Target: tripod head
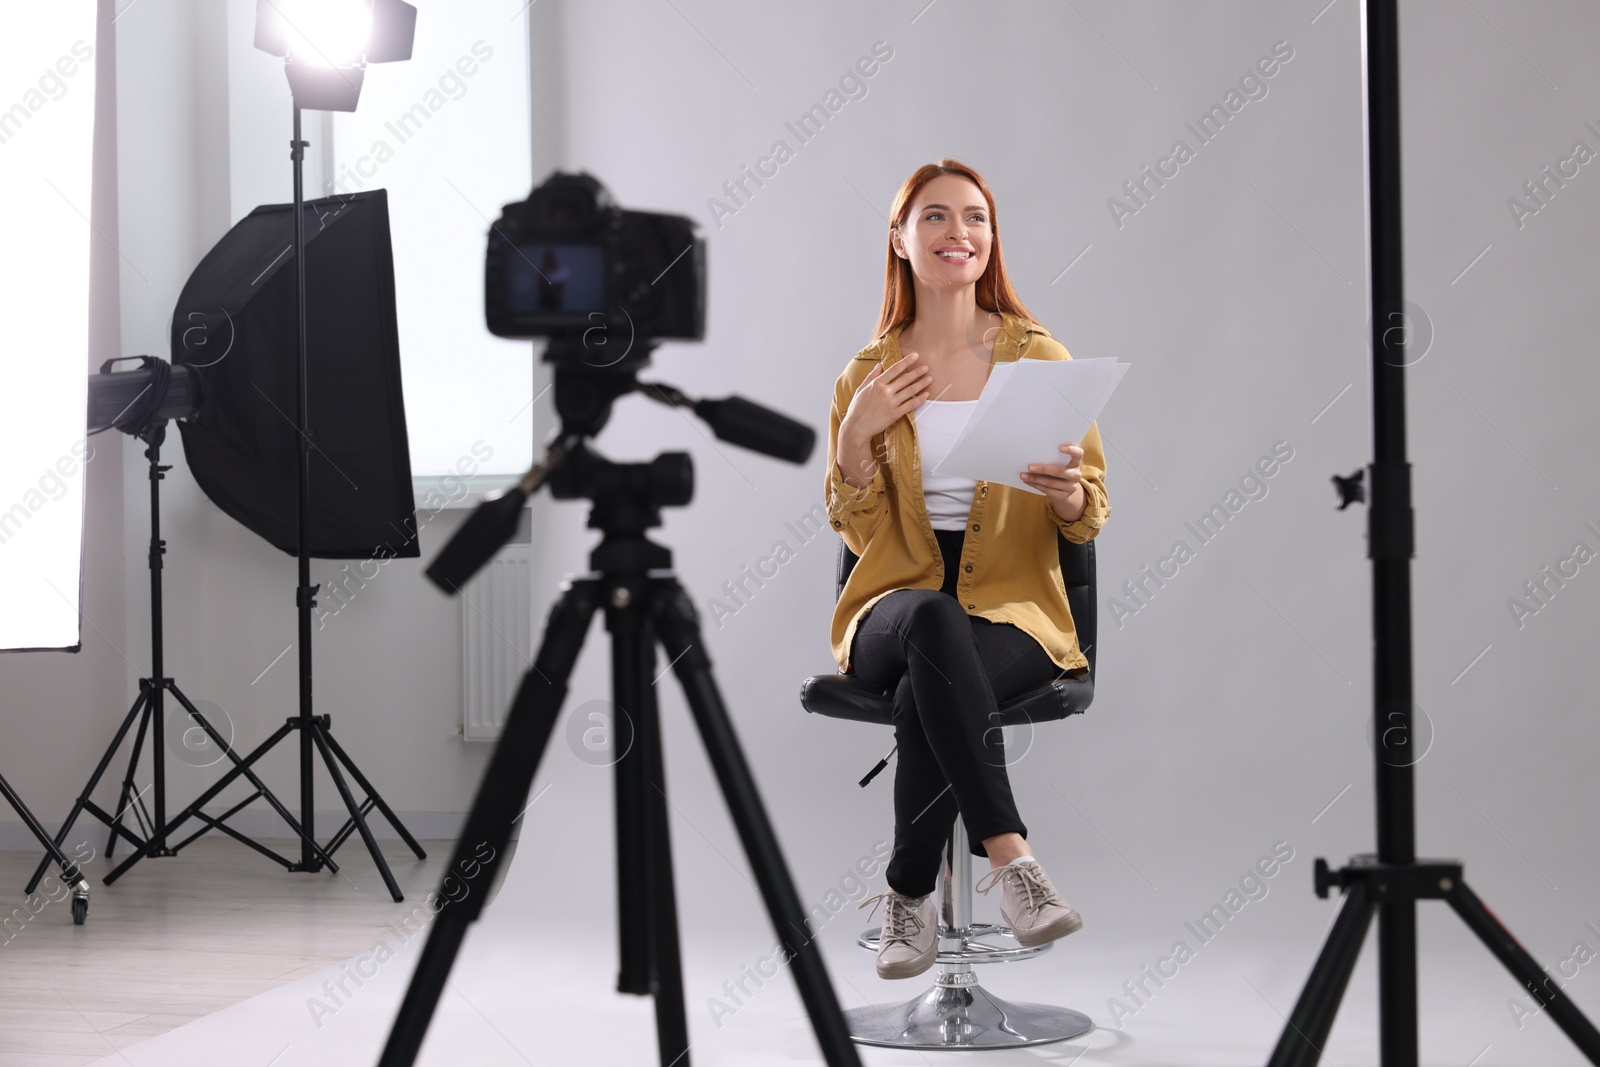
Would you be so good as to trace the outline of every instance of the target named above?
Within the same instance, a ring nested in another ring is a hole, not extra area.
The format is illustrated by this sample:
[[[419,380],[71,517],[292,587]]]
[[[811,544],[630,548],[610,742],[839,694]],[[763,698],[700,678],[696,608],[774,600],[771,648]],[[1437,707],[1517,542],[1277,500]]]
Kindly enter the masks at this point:
[[[557,337],[551,341],[544,360],[554,364],[555,404],[562,424],[545,446],[544,454],[517,483],[480,504],[425,571],[430,580],[447,593],[455,594],[514,534],[519,513],[531,495],[547,482],[553,498],[594,500],[589,525],[606,531],[606,541],[596,550],[592,562],[598,569],[669,566],[667,551],[643,538],[644,531],[661,523],[660,508],[687,505],[694,495],[692,458],[684,452],[663,452],[648,463],[616,463],[591,450],[587,440],[605,427],[616,399],[635,391],[669,406],[692,409],[724,441],[796,464],[807,462],[816,440],[812,428],[739,396],[696,400],[670,384],[638,381],[636,371],[647,365],[654,341],[635,345],[629,358],[611,366],[597,367],[584,359],[585,349],[579,337]]]

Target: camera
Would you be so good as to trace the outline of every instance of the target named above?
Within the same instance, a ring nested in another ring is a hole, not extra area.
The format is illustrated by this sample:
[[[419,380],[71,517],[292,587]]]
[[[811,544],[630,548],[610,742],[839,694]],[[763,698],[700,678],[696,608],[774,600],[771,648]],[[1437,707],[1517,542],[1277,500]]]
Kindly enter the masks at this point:
[[[705,322],[705,243],[694,221],[684,216],[621,209],[601,182],[588,174],[555,171],[523,201],[507,205],[489,232],[485,275],[485,311],[488,328],[494,335],[510,338],[550,337],[582,340],[582,345],[551,345],[548,351],[593,364],[597,354],[633,351],[636,342],[663,339],[701,340]]]

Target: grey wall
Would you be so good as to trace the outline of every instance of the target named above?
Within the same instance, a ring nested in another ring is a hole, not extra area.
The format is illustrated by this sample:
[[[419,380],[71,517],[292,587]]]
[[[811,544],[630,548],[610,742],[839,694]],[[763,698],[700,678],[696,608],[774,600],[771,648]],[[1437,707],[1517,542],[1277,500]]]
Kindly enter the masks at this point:
[[[667,5],[543,0],[535,46],[562,87],[541,95],[547,157],[597,174],[627,206],[693,214],[709,237],[711,322],[705,345],[666,345],[648,375],[703,395],[744,394],[824,427],[833,380],[876,323],[887,211],[896,186],[921,163],[950,154],[979,167],[994,186],[1009,264],[1024,302],[1077,357],[1118,356],[1133,367],[1102,417],[1113,517],[1099,537],[1099,695],[1085,718],[1040,729],[1011,775],[1040,858],[1070,871],[1079,908],[1137,908],[1171,926],[1281,838],[1308,860],[1372,848],[1369,583],[1363,507],[1337,511],[1329,478],[1370,460],[1360,29],[1356,3],[1067,4]],[[1536,950],[1568,946],[1600,876],[1586,819],[1599,796],[1587,648],[1600,616],[1594,566],[1583,566],[1519,624],[1508,603],[1581,543],[1600,551],[1600,496],[1591,411],[1596,382],[1587,291],[1599,212],[1587,164],[1520,226],[1506,201],[1582,142],[1600,150],[1593,51],[1600,14],[1563,3],[1559,18],[1488,2],[1406,4],[1403,33],[1408,290],[1433,341],[1407,378],[1418,532],[1414,573],[1416,697],[1436,733],[1417,775],[1421,850],[1469,859],[1478,887]],[[724,446],[676,412],[630,397],[596,443],[618,460],[685,448],[696,456],[697,498],[659,531],[698,602],[720,682],[802,883],[826,883],[890,832],[889,780],[860,791],[853,782],[890,744],[884,730],[806,719],[795,697],[802,677],[834,669],[827,645],[835,542],[794,540],[788,525],[821,505],[823,449],[800,469]],[[118,24],[121,251],[150,282],[121,267],[121,351],[159,350],[176,288],[228,221],[216,189],[258,166],[286,191],[288,174],[275,147],[254,163],[208,151],[221,109],[187,92],[216,78],[218,33],[239,49],[237,10],[191,18],[204,5],[146,0]],[[416,564],[396,563],[318,638],[318,695],[348,745],[402,810],[449,814],[468,803],[484,754],[457,741],[456,609],[421,582]],[[191,486],[176,448],[168,487],[171,671],[192,695],[219,703],[252,743],[293,709],[292,656],[250,682],[293,637],[292,564],[214,510]],[[138,673],[90,636],[78,660],[16,657],[7,680],[6,771],[47,815],[65,807],[128,699]],[[144,659],[142,458],[125,444],[92,464],[87,612],[137,665]],[[693,873],[744,865],[676,688],[663,685],[678,842]],[[604,835],[610,779],[557,743],[540,775],[542,817]],[[594,543],[581,507],[541,500],[534,507],[537,614]],[[881,40],[894,55],[807,144],[786,129]],[[1281,40],[1294,53],[1208,144],[1187,130]],[[781,539],[798,554],[719,627],[706,601]],[[1120,226],[1107,202],[1181,139],[1195,155]],[[794,157],[720,225],[706,203],[783,139]],[[755,912],[747,884],[733,878],[684,902],[692,924]],[[573,713],[608,694],[605,635],[598,626],[572,683]],[[1140,604],[1121,591],[1182,539],[1195,555]],[[1280,441],[1293,454],[1247,503],[1227,495]],[[1218,503],[1238,510],[1205,545],[1186,526]],[[269,147],[283,140],[275,118],[237,116]],[[1302,881],[1281,897],[1321,917]],[[425,559],[454,519],[439,519],[424,538]],[[174,774],[180,796],[207,777]],[[119,349],[101,324],[97,353]]]
[[[1069,871],[1087,906],[1182,917],[1280,838],[1303,858],[1287,898],[1308,901],[1310,858],[1372,849],[1370,617],[1364,507],[1338,511],[1330,480],[1371,460],[1359,6],[1318,3],[813,5],[777,12],[735,4],[584,4],[567,9],[566,55],[607,61],[569,64],[569,163],[600,175],[626,205],[692,213],[708,229],[711,321],[705,345],[661,349],[654,374],[698,394],[744,393],[824,427],[833,380],[876,324],[889,200],[914,167],[948,153],[981,168],[994,187],[1008,261],[1025,303],[1077,357],[1119,356],[1133,367],[1102,417],[1113,518],[1099,536],[1099,695],[1085,718],[1041,729],[1011,775],[1038,852]],[[1426,855],[1460,855],[1533,943],[1569,948],[1600,875],[1583,813],[1595,803],[1595,729],[1583,650],[1600,620],[1600,581],[1585,568],[1519,628],[1507,601],[1581,540],[1600,551],[1600,509],[1590,402],[1596,384],[1586,286],[1600,204],[1586,168],[1519,230],[1505,201],[1581,138],[1593,149],[1595,12],[1575,4],[1539,20],[1511,4],[1407,3],[1403,28],[1408,289],[1434,339],[1408,377],[1418,534],[1414,571],[1416,699],[1437,734],[1418,770],[1419,837]],[[622,403],[598,445],[619,459],[684,447],[697,457],[697,501],[661,531],[702,604],[783,538],[798,554],[720,629],[702,616],[718,673],[791,853],[816,885],[832,878],[891,828],[888,780],[862,792],[853,782],[891,743],[883,730],[807,718],[796,704],[800,678],[834,669],[827,644],[835,544],[825,536],[801,547],[785,526],[820,503],[823,451],[798,470],[712,441],[676,413],[635,399]],[[673,688],[666,691],[680,843],[717,872],[737,848]],[[881,39],[895,55],[806,145],[786,129]],[[1187,130],[1281,40],[1294,53],[1207,145]],[[547,554],[541,597],[590,544],[577,507],[545,508],[535,538]],[[795,156],[718,226],[706,202],[782,139]],[[1195,156],[1118,225],[1107,201],[1183,139]],[[1182,539],[1195,555],[1139,605],[1121,591]],[[1250,500],[1227,496],[1277,444],[1292,455]],[[581,663],[573,703],[606,694],[602,647]],[[730,878],[702,912],[754,909],[746,883]],[[1217,503],[1239,509],[1204,545],[1186,527]],[[603,780],[578,790],[574,799],[604,804]]]

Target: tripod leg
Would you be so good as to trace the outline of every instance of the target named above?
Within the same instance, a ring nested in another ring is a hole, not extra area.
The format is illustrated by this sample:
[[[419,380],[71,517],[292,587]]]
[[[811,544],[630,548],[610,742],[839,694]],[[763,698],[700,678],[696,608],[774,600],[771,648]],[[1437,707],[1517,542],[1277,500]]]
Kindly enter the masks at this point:
[[[613,692],[620,710],[633,712],[636,721],[634,742],[617,763],[618,891],[622,964],[618,987],[621,992],[654,993],[659,1060],[662,1067],[689,1067],[687,1029],[658,705],[654,689],[655,639],[642,610],[647,601],[640,596],[639,577],[625,606],[608,608],[607,621],[612,633]]]
[[[132,724],[146,705],[147,695],[142,689],[114,738],[54,839],[58,852],[63,844],[126,736]],[[25,896],[33,894],[55,856],[48,853],[39,863],[24,890]],[[123,798],[118,807],[118,821],[125,809],[127,792],[131,789],[133,771],[132,766],[123,786]],[[109,859],[111,844],[115,843],[117,836],[114,826],[106,850]],[[141,719],[139,737],[143,738],[144,724]],[[133,758],[136,762],[139,750],[136,742]]]
[[[601,592],[595,579],[575,579],[553,605],[536,661],[522,681],[442,884],[442,903],[379,1062],[379,1067],[412,1067],[469,924],[478,918],[505,851],[515,820],[520,818],[538,766],[566,696],[569,676],[581,650]]]
[[[249,768],[291,731],[295,720],[290,720],[242,760],[228,748],[236,764],[194,801],[191,805],[161,828],[163,840],[187,820],[199,814],[204,805],[230,785],[243,773],[303,841],[305,835],[299,824],[265,787]],[[127,858],[103,879],[104,884],[111,885],[151,851],[152,838]],[[213,739],[226,747],[226,744],[197,711],[190,711]],[[330,871],[337,872],[338,868],[314,841],[310,843]]]
[[[82,874],[73,862],[50,836],[6,780],[0,775],[0,794],[18,814],[49,854],[62,869],[64,882],[73,887],[83,880]]]
[[[356,828],[374,861],[394,901],[401,902],[404,897],[350,789],[327,742],[323,720],[318,719],[309,728],[312,736],[333,781],[355,824]]]
[[[330,731],[324,731],[324,739],[357,784],[399,835],[403,841],[419,860],[427,858],[425,851],[344,751]]]
[[[247,758],[242,758],[179,689],[175,683],[169,679],[166,687],[234,765],[220,780],[187,810],[184,815],[168,824],[168,831],[191,813],[195,812],[241,774],[302,841],[303,851],[307,850],[333,873],[339,869],[293,815],[251,769],[252,765],[294,726],[287,726],[276,732]]]
[[[1600,1033],[1538,964],[1535,960],[1463,880],[1458,880],[1446,893],[1446,899],[1467,924],[1520,983],[1540,1001],[1555,1022],[1591,1063],[1600,1065]]]
[[[113,856],[123,818],[132,810],[136,821],[140,821],[140,830],[148,836],[149,828],[145,826],[141,818],[142,808],[131,806],[141,801],[141,795],[137,789],[135,778],[146,735],[153,715],[153,698],[148,688],[148,680],[141,680],[141,695],[136,699],[135,707],[144,707],[144,713],[140,718],[126,773],[121,785],[113,822],[107,844],[106,857],[108,862]],[[83,793],[86,800],[91,796],[94,787],[92,783]],[[162,758],[163,753],[153,752],[153,762]],[[113,750],[122,738],[120,733],[118,738],[113,744]],[[130,721],[133,713],[130,709]]]
[[[795,978],[825,1060],[832,1067],[859,1067],[860,1061],[849,1034],[815,940],[808,935],[804,913],[775,836],[710,669],[710,661],[702,641],[693,604],[675,577],[652,578],[655,588],[649,600],[655,611],[653,622],[686,695],[746,854],[753,866],[771,920],[795,973]]]
[[[1316,1067],[1319,1061],[1370,924],[1375,906],[1369,899],[1366,883],[1358,881],[1348,887],[1339,912],[1268,1063],[1268,1067]]]

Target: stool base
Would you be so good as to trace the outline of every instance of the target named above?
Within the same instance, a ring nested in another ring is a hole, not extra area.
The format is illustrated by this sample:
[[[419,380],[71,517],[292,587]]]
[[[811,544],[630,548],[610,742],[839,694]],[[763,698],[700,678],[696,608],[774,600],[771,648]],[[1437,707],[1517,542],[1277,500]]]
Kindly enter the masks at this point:
[[[984,990],[971,972],[939,975],[939,981],[921,997],[906,1003],[869,1006],[847,1010],[845,1016],[851,1039],[859,1044],[925,1050],[989,1049],[1038,1045],[1078,1037],[1095,1029],[1092,1020],[1082,1013],[1054,1006],[1010,1003]]]

